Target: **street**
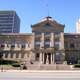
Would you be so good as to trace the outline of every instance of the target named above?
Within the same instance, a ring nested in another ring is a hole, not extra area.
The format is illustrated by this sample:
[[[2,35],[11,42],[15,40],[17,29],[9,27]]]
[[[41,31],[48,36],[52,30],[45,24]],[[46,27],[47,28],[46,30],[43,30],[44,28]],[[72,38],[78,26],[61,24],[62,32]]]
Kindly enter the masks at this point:
[[[80,71],[14,71],[10,70],[8,71],[0,72],[0,80],[80,80]]]

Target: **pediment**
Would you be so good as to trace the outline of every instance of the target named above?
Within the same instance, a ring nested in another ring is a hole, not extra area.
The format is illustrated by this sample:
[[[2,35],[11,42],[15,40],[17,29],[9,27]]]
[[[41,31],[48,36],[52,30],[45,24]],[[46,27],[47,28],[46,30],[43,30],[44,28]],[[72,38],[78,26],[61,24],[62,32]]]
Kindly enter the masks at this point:
[[[40,31],[64,31],[64,25],[60,24],[57,22],[53,20],[54,21],[50,20],[46,20],[44,21],[43,21],[34,25],[32,25],[32,31],[37,31],[35,30]]]

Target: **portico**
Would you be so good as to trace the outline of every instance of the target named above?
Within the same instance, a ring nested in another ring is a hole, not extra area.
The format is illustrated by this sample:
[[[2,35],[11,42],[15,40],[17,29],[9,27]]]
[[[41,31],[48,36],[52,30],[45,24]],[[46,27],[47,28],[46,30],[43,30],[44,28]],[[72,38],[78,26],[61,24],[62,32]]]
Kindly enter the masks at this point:
[[[38,52],[40,51],[36,51],[35,54],[35,60],[39,61],[40,64],[54,64],[55,60],[55,54],[53,53],[54,52],[48,49],[47,51],[47,49],[43,51]]]
[[[33,42],[32,46],[33,44],[32,48],[34,49],[35,56],[35,60],[38,60],[40,63],[41,65],[41,63],[44,64],[52,64],[56,63],[56,56],[58,57],[59,56],[60,57],[60,61],[59,61],[61,64],[61,60],[62,60],[60,55],[62,55],[61,49],[62,50],[64,50],[64,25],[58,23],[51,19],[53,18],[49,17],[46,17],[45,20],[44,20],[41,22],[37,24],[33,25],[32,24],[33,39],[32,44]],[[59,55],[55,55],[57,54],[58,51]],[[37,59],[36,58],[37,56]]]

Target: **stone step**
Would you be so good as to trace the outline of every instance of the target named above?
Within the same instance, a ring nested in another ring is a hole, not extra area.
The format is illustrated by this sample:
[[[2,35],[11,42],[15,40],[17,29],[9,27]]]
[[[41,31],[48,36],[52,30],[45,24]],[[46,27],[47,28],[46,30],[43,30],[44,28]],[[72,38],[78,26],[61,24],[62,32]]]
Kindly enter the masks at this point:
[[[29,64],[31,65],[27,65],[27,68],[30,70],[71,70],[71,67],[69,65],[59,64],[31,64],[33,65]]]

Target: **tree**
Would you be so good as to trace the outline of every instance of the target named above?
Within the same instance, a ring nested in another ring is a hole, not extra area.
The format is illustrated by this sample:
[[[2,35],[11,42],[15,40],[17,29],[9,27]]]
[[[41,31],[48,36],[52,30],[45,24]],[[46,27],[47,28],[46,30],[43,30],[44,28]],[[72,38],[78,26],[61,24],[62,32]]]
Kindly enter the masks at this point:
[[[0,59],[2,67],[1,68],[1,72],[3,72],[3,54],[4,53],[0,52]]]

